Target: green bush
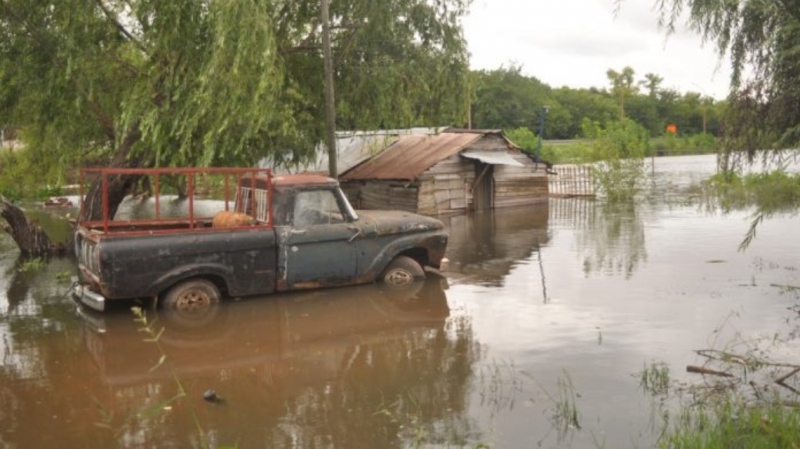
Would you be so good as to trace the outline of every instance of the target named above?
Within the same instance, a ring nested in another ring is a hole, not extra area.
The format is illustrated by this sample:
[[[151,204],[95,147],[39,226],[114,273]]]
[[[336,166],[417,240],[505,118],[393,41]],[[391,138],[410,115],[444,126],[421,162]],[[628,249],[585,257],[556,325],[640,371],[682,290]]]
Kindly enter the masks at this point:
[[[29,150],[13,151],[2,150],[0,154],[0,194],[12,200],[19,200],[25,198],[31,199],[36,198],[40,199],[63,194],[60,186],[66,174],[54,166],[35,159],[36,155]]]
[[[583,163],[586,159],[589,152],[589,146],[586,142],[578,141],[570,141],[566,143],[557,143],[542,141],[541,159],[554,164],[560,164]],[[509,139],[531,155],[535,155],[538,150],[538,136],[528,128],[522,127],[514,129],[505,130],[504,133]]]
[[[672,134],[667,134],[661,137],[651,139],[651,150],[657,155],[684,155],[707,154],[712,154],[716,152],[717,139],[712,134],[700,134],[686,136],[676,136]],[[651,152],[648,156],[653,154]]]
[[[603,129],[595,124],[592,131],[597,137],[592,143],[589,155],[590,160],[593,164],[593,175],[596,188],[604,193],[609,202],[632,201],[641,188],[645,177],[644,159],[649,147],[649,135],[646,129],[632,120],[625,119],[620,121],[609,123],[607,128]]]
[[[724,210],[740,209],[755,206],[759,212],[770,214],[775,212],[790,211],[800,208],[800,175],[787,173],[781,170],[749,174],[744,176],[734,173],[722,173],[712,176],[706,185],[708,191]]]

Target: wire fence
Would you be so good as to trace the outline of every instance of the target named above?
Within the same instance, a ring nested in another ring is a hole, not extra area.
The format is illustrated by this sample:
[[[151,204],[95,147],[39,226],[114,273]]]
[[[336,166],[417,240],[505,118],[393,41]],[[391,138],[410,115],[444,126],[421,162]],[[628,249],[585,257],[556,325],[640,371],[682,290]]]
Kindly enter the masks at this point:
[[[590,165],[558,165],[553,167],[552,172],[548,177],[548,183],[549,195],[553,197],[595,196],[594,184],[592,177],[592,171]]]

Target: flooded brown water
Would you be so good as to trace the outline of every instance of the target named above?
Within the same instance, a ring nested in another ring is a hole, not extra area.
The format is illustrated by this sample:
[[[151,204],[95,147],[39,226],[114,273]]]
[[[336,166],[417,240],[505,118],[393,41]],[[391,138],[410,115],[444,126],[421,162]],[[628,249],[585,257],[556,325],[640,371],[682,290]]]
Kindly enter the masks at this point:
[[[22,271],[12,241],[0,236],[0,349],[0,446],[14,448],[198,447],[355,448],[443,447],[550,448],[653,447],[663,427],[663,409],[640,386],[636,374],[653,362],[666,362],[674,381],[692,381],[684,366],[698,362],[693,349],[726,347],[761,336],[778,336],[785,354],[796,354],[797,298],[776,285],[799,285],[797,217],[774,217],[763,224],[748,251],[736,251],[750,222],[747,211],[725,215],[706,211],[688,198],[685,187],[714,172],[714,157],[657,158],[653,190],[637,206],[610,210],[599,201],[553,199],[546,207],[449,218],[451,272],[430,278],[411,294],[398,296],[372,285],[226,302],[211,322],[190,326],[147,311],[156,329],[165,328],[158,345],[149,342],[126,305],[102,315],[80,311],[65,295],[73,266],[70,260],[54,260],[42,268]],[[213,388],[221,401],[204,402],[203,393]],[[564,420],[564,411],[574,409],[576,420]],[[166,361],[154,370],[163,352]]]

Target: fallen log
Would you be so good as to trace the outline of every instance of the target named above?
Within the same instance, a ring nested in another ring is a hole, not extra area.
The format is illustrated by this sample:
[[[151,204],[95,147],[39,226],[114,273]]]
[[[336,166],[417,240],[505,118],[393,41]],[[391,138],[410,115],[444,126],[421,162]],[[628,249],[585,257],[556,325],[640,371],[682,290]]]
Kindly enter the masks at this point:
[[[28,257],[44,257],[64,253],[65,249],[64,245],[54,244],[40,226],[27,218],[22,210],[4,197],[0,196],[0,215],[7,223],[1,228],[12,237],[18,246],[23,256]]]

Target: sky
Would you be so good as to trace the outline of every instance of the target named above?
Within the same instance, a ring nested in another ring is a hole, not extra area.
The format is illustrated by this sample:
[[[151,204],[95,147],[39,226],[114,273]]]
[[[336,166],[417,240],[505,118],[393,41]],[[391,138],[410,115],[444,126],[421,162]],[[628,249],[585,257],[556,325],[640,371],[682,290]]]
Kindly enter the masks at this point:
[[[670,37],[657,26],[658,14],[653,8],[656,0],[624,0],[617,13],[615,0],[473,0],[470,13],[463,22],[469,52],[471,68],[493,70],[513,63],[522,67],[523,74],[535,77],[554,88],[564,86],[575,88],[608,87],[607,69],[613,69],[619,72],[626,66],[633,67],[636,81],[644,79],[645,73],[655,73],[664,79],[661,87],[677,89],[681,93],[690,91],[724,100],[728,91],[730,72],[728,59],[720,60],[712,43],[703,44],[700,36],[683,27]]]

